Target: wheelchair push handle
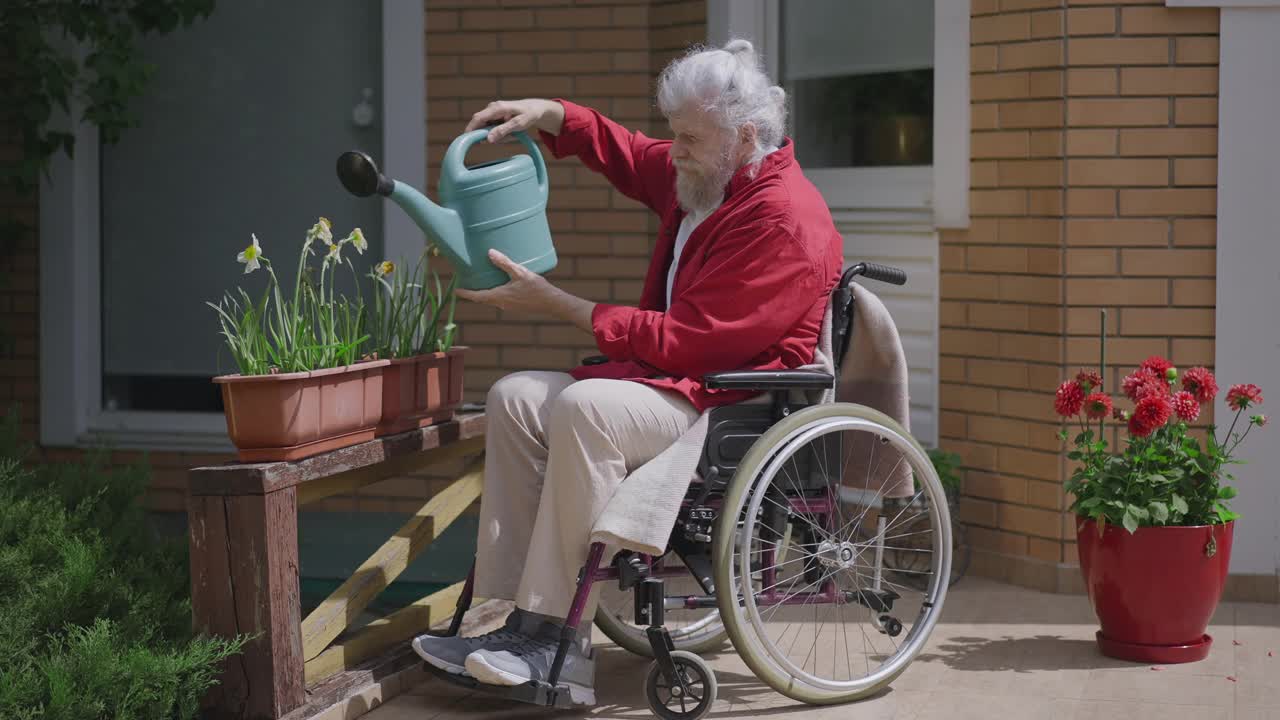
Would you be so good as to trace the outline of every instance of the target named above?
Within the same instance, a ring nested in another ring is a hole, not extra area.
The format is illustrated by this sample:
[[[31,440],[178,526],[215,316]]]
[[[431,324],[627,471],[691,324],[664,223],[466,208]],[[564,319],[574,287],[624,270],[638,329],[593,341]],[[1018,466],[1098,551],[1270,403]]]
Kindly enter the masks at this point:
[[[903,270],[893,267],[872,263],[863,263],[859,262],[851,270],[851,275],[861,275],[870,279],[897,285],[904,285],[907,280],[906,274]]]

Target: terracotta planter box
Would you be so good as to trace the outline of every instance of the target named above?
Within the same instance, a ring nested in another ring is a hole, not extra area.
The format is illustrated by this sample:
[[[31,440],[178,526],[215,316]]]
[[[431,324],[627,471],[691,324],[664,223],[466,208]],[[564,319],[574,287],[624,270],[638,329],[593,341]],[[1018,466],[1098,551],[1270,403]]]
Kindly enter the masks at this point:
[[[1200,526],[1139,527],[1132,535],[1122,527],[1109,524],[1100,536],[1094,519],[1076,517],[1078,552],[1086,589],[1101,627],[1095,638],[1103,655],[1143,663],[1179,663],[1203,660],[1208,654],[1213,639],[1205,632],[1224,590],[1230,561],[1234,523]]]
[[[451,420],[462,399],[465,347],[454,347],[444,352],[390,360],[383,384],[382,414],[377,429],[377,436],[390,435]]]
[[[243,462],[292,461],[373,439],[382,411],[384,373],[390,364],[388,360],[378,360],[313,371],[253,376],[229,375],[212,378],[221,388],[229,435],[238,450],[238,459]]]

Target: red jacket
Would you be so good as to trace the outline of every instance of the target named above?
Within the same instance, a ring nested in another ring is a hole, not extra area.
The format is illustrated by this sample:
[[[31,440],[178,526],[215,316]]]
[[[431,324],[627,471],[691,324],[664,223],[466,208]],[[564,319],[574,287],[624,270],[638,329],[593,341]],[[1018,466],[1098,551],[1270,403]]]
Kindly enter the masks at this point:
[[[560,135],[539,134],[556,159],[575,154],[586,166],[604,175],[621,193],[646,205],[662,218],[659,236],[646,276],[638,308],[600,303],[592,313],[593,332],[599,349],[611,362],[572,369],[574,379],[602,378],[625,379],[680,393],[699,410],[739,402],[759,393],[706,389],[702,376],[720,371],[786,369],[812,363],[828,299],[842,269],[842,240],[820,193],[801,173],[790,139],[763,160],[754,180],[742,168],[730,180],[723,203],[696,228],[685,245],[674,282],[671,308],[666,307],[666,281],[677,232],[684,214],[675,191],[676,172],[668,151],[671,143],[628,130],[591,109],[559,99],[566,111]]]

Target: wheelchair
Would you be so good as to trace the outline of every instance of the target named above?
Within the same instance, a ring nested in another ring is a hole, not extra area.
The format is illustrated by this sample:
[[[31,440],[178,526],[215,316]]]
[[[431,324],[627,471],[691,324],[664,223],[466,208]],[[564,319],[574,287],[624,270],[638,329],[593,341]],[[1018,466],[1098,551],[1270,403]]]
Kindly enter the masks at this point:
[[[709,387],[761,391],[757,401],[713,408],[696,480],[690,484],[664,555],[653,557],[623,550],[606,561],[602,543],[591,544],[549,678],[512,687],[490,686],[426,666],[432,675],[491,694],[549,707],[571,707],[567,686],[556,684],[594,583],[602,582],[594,622],[606,636],[628,651],[653,658],[643,685],[651,712],[664,719],[695,720],[709,712],[717,695],[716,675],[700,655],[729,643],[756,677],[778,693],[808,705],[839,704],[864,698],[885,689],[921,652],[939,618],[951,576],[952,530],[943,487],[923,447],[894,420],[868,407],[843,401],[812,404],[806,398],[835,387],[836,378],[824,372],[792,370],[719,373],[705,377]],[[853,299],[850,283],[858,276],[900,285],[907,280],[902,270],[860,262],[846,269],[831,297],[832,347],[838,369],[849,346]],[[456,635],[472,599],[474,570],[466,582],[447,635]]]

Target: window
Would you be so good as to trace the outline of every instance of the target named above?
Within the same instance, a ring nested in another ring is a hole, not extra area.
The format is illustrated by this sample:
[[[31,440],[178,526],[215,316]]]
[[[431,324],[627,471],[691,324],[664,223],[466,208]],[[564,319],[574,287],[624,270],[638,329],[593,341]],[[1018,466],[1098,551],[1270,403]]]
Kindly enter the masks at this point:
[[[75,126],[76,156],[56,155],[40,192],[41,443],[49,447],[107,443],[119,448],[224,452],[231,448],[212,375],[235,370],[218,338],[216,317],[203,303],[240,284],[249,292],[261,292],[263,277],[241,275],[233,257],[256,231],[270,255],[272,241],[282,282],[290,283],[303,232],[322,214],[332,218],[339,229],[354,224],[381,229],[382,248],[392,257],[409,256],[421,248],[422,232],[391,202],[350,197],[336,181],[333,162],[351,143],[380,155],[386,173],[414,186],[425,187],[424,13],[420,4],[387,1],[330,8],[325,25],[340,34],[359,20],[359,33],[372,39],[349,53],[333,55],[324,36],[292,36],[284,47],[277,28],[294,26],[296,18],[271,5],[218,7],[202,29],[149,40],[143,47],[163,54],[166,61],[139,110],[147,132],[126,134],[119,145],[102,147],[94,125]],[[257,42],[240,42],[231,56],[224,50],[229,29],[251,25]],[[366,99],[377,109],[372,126],[356,122],[352,109]],[[343,69],[336,71],[315,72],[324,61]],[[243,82],[245,66],[257,73],[254,82]],[[297,118],[278,112],[280,107],[295,109]],[[207,85],[190,84],[190,77],[206,78]]]
[[[791,120],[799,161],[806,168],[930,165],[932,160],[934,0],[897,0],[892,4],[869,0],[781,0],[778,15],[778,76],[789,95]]]
[[[832,208],[867,208],[928,214],[933,228],[964,228],[968,226],[970,85],[969,70],[970,0],[708,0],[709,41],[721,45],[731,37],[750,38],[762,53],[768,70],[789,92],[790,106],[789,132],[796,141],[798,159]]]

